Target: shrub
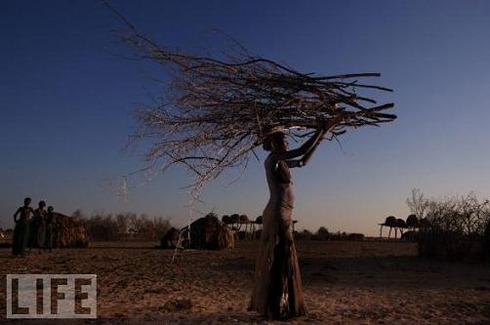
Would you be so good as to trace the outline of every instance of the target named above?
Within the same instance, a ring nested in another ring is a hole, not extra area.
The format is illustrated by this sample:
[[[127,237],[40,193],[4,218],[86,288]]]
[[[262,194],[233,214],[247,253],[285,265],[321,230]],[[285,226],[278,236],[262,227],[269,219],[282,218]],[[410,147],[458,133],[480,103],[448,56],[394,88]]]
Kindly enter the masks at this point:
[[[329,240],[330,236],[328,229],[322,226],[322,227],[319,228],[315,234],[311,236],[311,239],[314,240]]]
[[[490,220],[488,220],[486,225],[484,234],[483,239],[483,247],[485,258],[487,262],[490,262]]]
[[[468,194],[470,195],[439,200],[425,198],[421,195],[417,196],[418,200],[411,206],[412,212],[417,208],[419,212],[423,211],[424,215],[419,216],[427,219],[429,226],[424,229],[421,229],[417,235],[417,239],[419,246],[419,254],[424,257],[453,260],[482,260],[485,255],[485,233],[490,217],[490,206],[488,200],[480,202],[474,193]]]
[[[313,234],[308,230],[304,229],[306,230],[300,231],[302,232],[294,231],[293,233],[295,240],[308,240],[312,239]]]

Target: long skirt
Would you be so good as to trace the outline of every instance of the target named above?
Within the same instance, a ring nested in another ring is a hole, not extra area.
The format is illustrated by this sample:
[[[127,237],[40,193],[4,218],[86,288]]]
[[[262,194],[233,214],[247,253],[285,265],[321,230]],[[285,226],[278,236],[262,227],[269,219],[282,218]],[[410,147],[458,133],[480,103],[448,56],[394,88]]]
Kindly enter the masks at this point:
[[[51,251],[53,247],[53,242],[54,230],[52,225],[48,225],[46,228],[45,245],[44,247],[48,249]]]
[[[264,221],[260,247],[256,262],[256,266],[254,283],[249,309],[257,311],[264,316],[268,316],[272,319],[279,319],[305,315],[307,311],[304,301],[299,265],[298,266],[297,254],[292,232],[292,225],[291,216],[292,210],[288,208],[278,207],[268,205],[264,211],[263,216]]]
[[[26,252],[26,249],[28,245],[30,232],[29,229],[29,224],[28,222],[18,221],[14,229],[13,240],[13,246],[12,251],[13,255],[18,256],[16,255],[24,256]]]
[[[37,247],[42,248],[45,246],[46,228],[45,224],[43,223],[39,223],[37,229]]]

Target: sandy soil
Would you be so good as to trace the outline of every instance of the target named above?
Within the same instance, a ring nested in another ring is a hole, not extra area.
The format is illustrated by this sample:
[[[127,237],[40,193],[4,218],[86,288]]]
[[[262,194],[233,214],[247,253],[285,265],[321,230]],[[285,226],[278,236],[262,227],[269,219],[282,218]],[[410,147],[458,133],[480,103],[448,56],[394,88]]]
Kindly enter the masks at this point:
[[[10,257],[10,249],[0,249],[0,268],[3,278],[0,285],[0,322],[14,324],[66,324],[66,321],[17,321],[5,319],[5,273],[97,273],[98,289],[98,319],[69,321],[75,324],[264,324],[481,324],[490,324],[490,265],[478,264],[462,264],[424,260],[416,258],[416,244],[396,242],[327,242],[299,241],[298,248],[309,315],[286,322],[270,322],[246,310],[250,292],[257,242],[241,242],[234,250],[218,251],[187,251],[173,264],[169,264],[174,251],[151,248],[155,243],[92,243],[89,249],[63,249],[48,253],[33,252],[25,259]],[[190,300],[191,307],[181,303],[182,310],[176,310],[175,301],[185,302]]]

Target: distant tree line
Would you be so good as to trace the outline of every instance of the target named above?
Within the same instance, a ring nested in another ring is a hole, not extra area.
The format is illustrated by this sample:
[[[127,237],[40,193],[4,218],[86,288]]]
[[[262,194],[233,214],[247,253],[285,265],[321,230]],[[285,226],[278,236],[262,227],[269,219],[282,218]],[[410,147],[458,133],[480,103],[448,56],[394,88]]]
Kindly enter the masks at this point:
[[[150,241],[158,241],[162,235],[166,233],[171,228],[169,220],[161,217],[150,217],[145,214],[126,213],[112,214],[96,213],[88,217],[83,215],[82,211],[78,210],[71,215],[79,218],[84,221],[90,240],[99,241],[147,240]]]
[[[116,214],[106,213],[95,213],[90,216],[86,216],[81,210],[77,210],[71,215],[83,221],[89,235],[89,239],[93,241],[123,241],[127,240],[150,241],[158,241],[173,227],[168,219],[160,217],[151,217],[145,214],[128,213],[130,212]],[[236,239],[259,239],[261,234],[262,217],[260,216],[254,219],[249,218],[246,214],[235,213],[222,215],[220,219],[225,224],[229,226],[236,234]],[[299,240],[315,240],[319,241],[334,240],[363,240],[365,235],[340,232],[331,233],[326,227],[322,226],[315,232],[306,229],[294,232],[295,238]],[[210,213],[216,217],[219,218],[215,213]]]
[[[327,241],[361,241],[365,239],[365,235],[358,233],[351,233],[336,231],[338,232],[330,232],[326,227],[322,226],[314,233],[306,229],[301,231],[299,231],[294,233],[296,239],[299,240]]]

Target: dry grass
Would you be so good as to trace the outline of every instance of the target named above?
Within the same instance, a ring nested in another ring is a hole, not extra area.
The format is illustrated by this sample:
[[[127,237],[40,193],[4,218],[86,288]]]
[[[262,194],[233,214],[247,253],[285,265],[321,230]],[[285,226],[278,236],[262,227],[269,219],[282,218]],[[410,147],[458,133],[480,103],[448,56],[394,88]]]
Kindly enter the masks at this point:
[[[57,249],[51,254],[34,252],[26,259],[11,258],[9,249],[0,249],[0,267],[3,275],[10,273],[96,273],[98,278],[98,320],[74,321],[75,324],[90,323],[97,324],[130,323],[187,324],[263,324],[270,323],[257,315],[246,311],[251,286],[257,242],[239,242],[235,250],[217,251],[186,251],[174,265],[169,264],[174,251],[153,249],[154,243],[93,243],[89,249]],[[396,242],[329,242],[299,241],[298,246],[309,316],[289,321],[292,324],[439,324],[490,323],[490,270],[488,265],[447,263],[417,259],[415,244]],[[5,280],[1,280],[1,303],[0,317],[5,318]],[[192,306],[182,306],[183,310],[175,311],[175,301],[185,301],[190,300]],[[38,323],[30,320],[21,324]],[[57,323],[66,324],[66,320]]]

